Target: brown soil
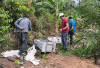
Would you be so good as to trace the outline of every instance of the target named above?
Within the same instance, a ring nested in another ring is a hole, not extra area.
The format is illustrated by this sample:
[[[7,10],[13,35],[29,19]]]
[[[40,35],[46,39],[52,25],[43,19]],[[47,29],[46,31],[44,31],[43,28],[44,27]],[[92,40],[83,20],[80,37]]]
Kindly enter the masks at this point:
[[[32,63],[25,61],[23,66],[25,67],[23,68],[100,68],[100,66],[93,64],[93,60],[89,59],[86,59],[73,56],[64,56],[55,54],[55,55],[48,54],[47,56],[48,57],[44,59],[40,59],[40,64],[36,66],[35,67]],[[4,68],[20,68],[20,65],[15,64],[12,62],[4,58],[0,58],[0,68],[2,66]],[[14,57],[10,57],[10,59],[15,60],[17,59]]]

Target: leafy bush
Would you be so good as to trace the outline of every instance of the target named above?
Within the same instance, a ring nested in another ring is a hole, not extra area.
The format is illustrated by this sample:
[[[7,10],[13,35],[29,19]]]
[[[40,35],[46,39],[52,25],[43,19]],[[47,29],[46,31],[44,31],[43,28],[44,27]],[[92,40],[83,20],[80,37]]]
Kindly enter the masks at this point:
[[[11,19],[12,17],[13,21],[11,22],[12,28],[14,26],[14,22],[21,17],[23,17],[24,14],[30,15],[34,15],[35,9],[33,6],[28,6],[26,2],[24,4],[24,1],[19,2],[21,1],[10,0],[8,1],[7,1],[5,6],[5,10],[9,11],[9,15]],[[27,1],[28,1],[29,0],[27,0]]]
[[[10,26],[10,24],[8,24],[14,20],[10,19],[9,18],[8,12],[9,14],[9,12],[4,10],[3,8],[0,8],[0,51],[1,51],[5,50],[6,44],[5,46],[5,41],[8,37],[9,36],[11,35],[8,33],[7,32]]]
[[[100,5],[99,6],[100,2],[99,0],[85,0],[84,2],[82,1],[83,2],[79,8],[78,7],[78,12],[83,15],[83,19],[84,17],[88,18],[86,19],[84,24],[88,25],[92,25],[93,26],[94,25],[96,27],[91,27],[91,28],[92,31],[87,30],[86,32],[86,29],[84,29],[83,34],[84,32],[84,37],[86,38],[85,41],[86,42],[88,46],[92,46],[92,50],[89,50],[93,52],[93,56],[92,55],[90,56],[94,57],[95,61],[96,60],[98,56],[99,59],[100,53],[100,30],[99,32],[100,28],[100,18],[99,20],[100,16],[100,7],[99,9]],[[89,28],[90,28],[90,26],[86,26],[85,28]]]
[[[88,57],[92,55],[92,46],[87,47],[87,46],[84,47],[76,48],[73,52],[74,55],[81,57]]]
[[[98,31],[94,31],[92,32],[93,33],[89,32],[84,33],[83,37],[85,37],[84,41],[86,44],[84,47],[76,48],[73,53],[75,55],[81,57],[93,57],[95,61],[96,64],[99,57],[100,59],[100,39],[99,41],[100,36],[100,32]],[[88,33],[88,36],[87,34]]]
[[[42,15],[40,18],[39,16],[38,22],[36,24],[36,29],[40,31],[44,28],[43,27],[44,17]]]

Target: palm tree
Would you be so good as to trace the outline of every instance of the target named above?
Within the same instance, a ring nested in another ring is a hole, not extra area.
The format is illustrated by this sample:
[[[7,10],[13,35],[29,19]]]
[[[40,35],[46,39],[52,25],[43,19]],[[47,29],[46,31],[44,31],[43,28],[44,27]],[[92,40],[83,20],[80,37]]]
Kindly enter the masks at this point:
[[[58,19],[59,11],[63,8],[67,1],[68,0],[48,0],[44,2],[42,1],[37,3],[37,5],[43,5],[41,6],[45,5],[43,6],[49,6],[51,8],[53,8],[56,16],[56,19]],[[56,23],[56,32],[58,32],[58,23]],[[50,8],[48,8],[48,9],[49,9]]]

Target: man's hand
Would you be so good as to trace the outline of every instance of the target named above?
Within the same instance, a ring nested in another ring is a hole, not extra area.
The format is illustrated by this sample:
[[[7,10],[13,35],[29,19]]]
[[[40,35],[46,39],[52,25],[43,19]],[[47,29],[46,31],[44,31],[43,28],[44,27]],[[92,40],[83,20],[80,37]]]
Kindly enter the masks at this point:
[[[71,31],[70,29],[69,31]]]
[[[20,27],[21,30],[25,29],[23,28],[25,27]]]
[[[73,31],[73,25],[72,28],[68,31]]]
[[[64,30],[60,29],[60,33],[61,32]]]

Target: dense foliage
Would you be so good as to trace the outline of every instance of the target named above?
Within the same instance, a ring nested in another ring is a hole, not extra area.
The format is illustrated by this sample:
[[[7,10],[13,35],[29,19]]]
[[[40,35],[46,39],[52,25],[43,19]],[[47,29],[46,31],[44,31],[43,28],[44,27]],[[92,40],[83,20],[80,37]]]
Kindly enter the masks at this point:
[[[15,28],[14,23],[18,18],[23,17],[24,14],[27,14],[32,23],[33,32],[28,33],[30,34],[34,34],[36,38],[54,35],[57,33],[55,33],[58,29],[58,24],[60,29],[61,27],[61,20],[59,18],[59,13],[62,12],[64,13],[66,18],[68,19],[69,16],[71,16],[77,21],[76,38],[74,41],[76,45],[77,40],[83,41],[82,44],[85,43],[85,45],[84,47],[76,48],[73,54],[77,56],[83,56],[87,57],[91,56],[95,58],[96,56],[99,57],[100,55],[100,30],[100,1],[98,0],[82,0],[78,3],[77,4],[72,0],[0,0],[0,51],[8,50],[10,47],[11,49],[10,45],[16,46],[15,45],[17,44],[11,44],[13,43],[7,44],[7,42],[10,38],[11,39],[12,33],[16,31]]]
[[[6,38],[7,40],[7,38],[10,34],[7,33],[11,25],[9,23],[13,21],[8,14],[9,12],[4,10],[3,8],[0,8],[0,50],[4,50],[3,47],[5,47],[5,42],[4,42]]]
[[[87,45],[83,48],[76,49],[74,53],[75,54],[78,56],[85,56],[89,57],[90,56],[94,57],[95,61],[96,64],[97,62],[97,58],[100,57],[100,30],[99,32],[100,28],[100,22],[99,24],[100,20],[99,17],[100,19],[100,4],[99,6],[100,2],[99,0],[83,0],[85,1],[81,1],[81,5],[77,10],[81,15],[82,13],[82,19],[85,18],[87,19],[83,20],[85,21],[80,23],[84,24],[82,30],[82,37],[84,37],[84,39],[83,39],[86,44]]]

